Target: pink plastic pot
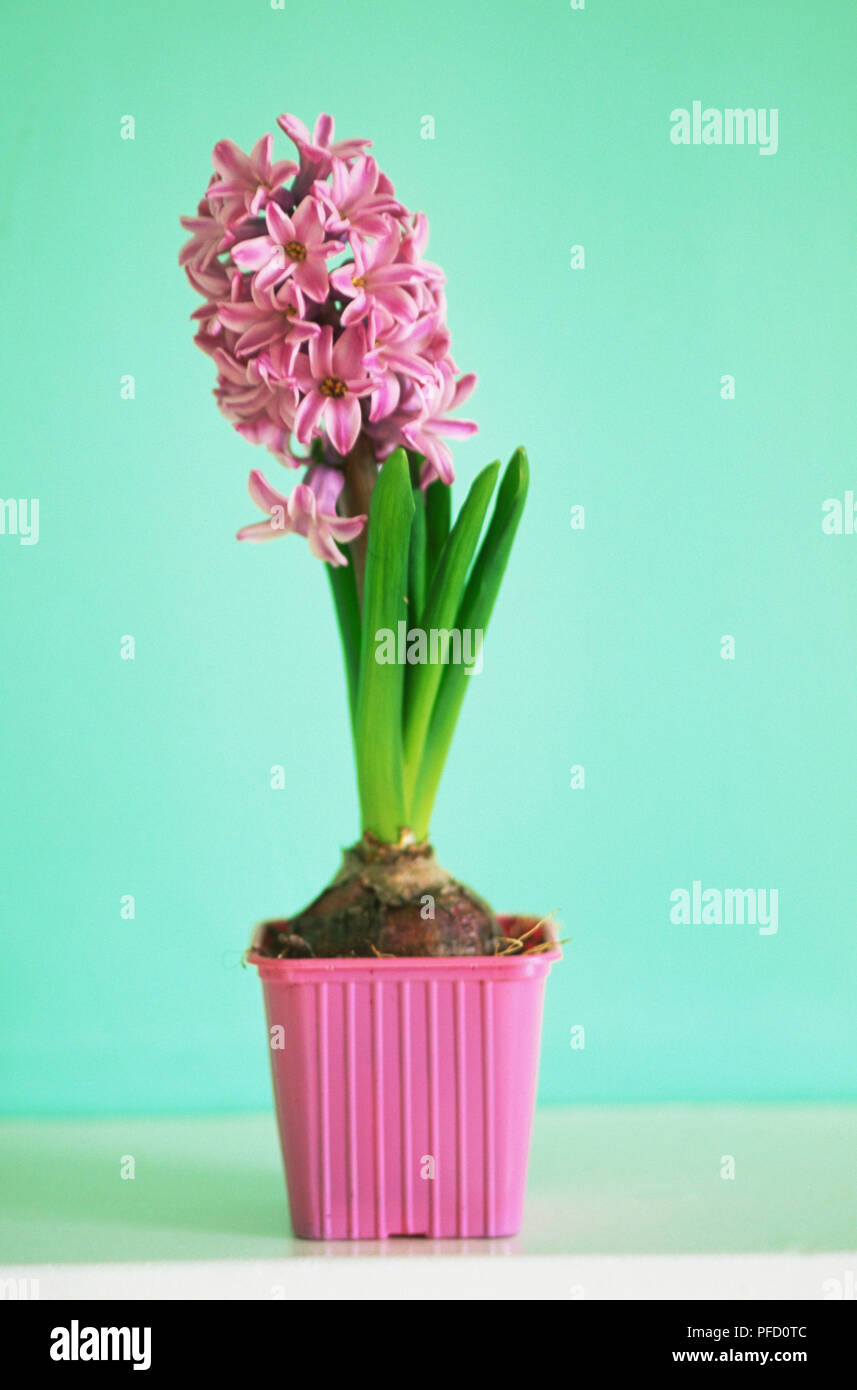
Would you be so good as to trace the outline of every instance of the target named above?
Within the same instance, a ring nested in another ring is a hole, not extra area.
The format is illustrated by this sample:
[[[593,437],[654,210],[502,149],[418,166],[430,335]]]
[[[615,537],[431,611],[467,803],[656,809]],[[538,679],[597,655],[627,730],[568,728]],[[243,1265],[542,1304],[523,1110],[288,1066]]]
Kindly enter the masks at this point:
[[[513,1235],[520,1227],[535,1093],[545,978],[561,951],[557,948],[530,956],[367,959],[277,960],[250,953],[262,979],[271,1047],[273,1084],[293,1226],[298,1236],[314,1239],[383,1239],[391,1236],[490,1237]],[[511,935],[515,919],[499,919]]]

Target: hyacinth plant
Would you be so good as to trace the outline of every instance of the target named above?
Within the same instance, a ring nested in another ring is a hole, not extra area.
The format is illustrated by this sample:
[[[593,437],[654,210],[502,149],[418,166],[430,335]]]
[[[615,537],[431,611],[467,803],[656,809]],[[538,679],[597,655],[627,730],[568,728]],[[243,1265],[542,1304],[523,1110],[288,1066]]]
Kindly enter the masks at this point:
[[[501,465],[495,462],[477,476],[453,526],[451,514],[452,455],[448,441],[474,434],[477,424],[451,415],[476,386],[474,374],[461,374],[451,354],[442,270],[425,257],[429,224],[402,204],[362,139],[335,141],[333,118],[321,114],[311,133],[294,115],[282,115],[277,123],[295,146],[295,158],[275,160],[271,134],[265,134],[247,155],[228,139],[214,146],[212,176],[195,216],[181,219],[190,235],[179,261],[204,303],[195,313],[196,343],[215,361],[217,406],[246,440],[266,447],[279,466],[300,475],[288,493],[256,468],[249,474],[249,496],[265,516],[237,532],[241,541],[258,542],[299,534],[327,568],[342,642],[363,830],[329,887],[295,918],[271,923],[264,949],[277,956],[435,955],[493,953],[503,938],[491,908],[438,864],[428,840],[431,810],[473,664],[454,659],[456,633],[478,647],[488,623],[525,501],[529,469],[523,449],[516,450],[505,472],[481,546],[480,539]],[[383,646],[382,634],[395,634],[396,656]]]

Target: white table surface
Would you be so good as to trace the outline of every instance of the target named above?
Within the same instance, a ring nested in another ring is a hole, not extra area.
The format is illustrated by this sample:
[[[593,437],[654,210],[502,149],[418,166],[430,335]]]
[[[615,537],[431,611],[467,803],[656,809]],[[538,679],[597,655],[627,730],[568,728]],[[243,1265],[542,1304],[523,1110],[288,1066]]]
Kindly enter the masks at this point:
[[[272,1115],[123,1120],[9,1121],[0,1126],[0,1279],[5,1298],[402,1299],[857,1298],[857,1105],[768,1105],[563,1107],[541,1110],[536,1117],[524,1226],[516,1238],[492,1241],[305,1242],[291,1236]],[[122,1180],[120,1168],[132,1156],[134,1180]],[[728,1155],[734,1160],[734,1178],[720,1176]]]

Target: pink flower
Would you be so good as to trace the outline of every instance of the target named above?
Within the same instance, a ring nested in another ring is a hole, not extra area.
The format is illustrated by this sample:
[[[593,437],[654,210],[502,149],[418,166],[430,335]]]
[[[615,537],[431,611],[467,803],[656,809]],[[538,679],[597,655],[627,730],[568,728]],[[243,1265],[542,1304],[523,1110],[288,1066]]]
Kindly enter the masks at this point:
[[[334,119],[329,115],[323,113],[317,118],[312,136],[304,124],[295,115],[285,114],[278,117],[278,125],[297,147],[301,156],[302,173],[316,177],[325,177],[329,172],[334,159],[349,160],[358,156],[372,143],[365,139],[351,139],[333,143]]]
[[[217,312],[221,323],[239,335],[235,345],[236,356],[245,357],[280,340],[290,340],[289,370],[294,356],[303,342],[318,334],[320,326],[307,320],[305,300],[296,279],[288,279],[279,289],[265,292],[254,283],[251,289],[251,300],[242,302],[217,305]]]
[[[297,468],[304,465],[305,460],[294,457],[288,448],[291,430],[281,423],[277,422],[265,413],[250,419],[240,421],[235,424],[236,431],[246,440],[251,443],[264,445],[272,453],[286,466]]]
[[[188,280],[197,293],[208,299],[216,300],[228,297],[230,288],[230,277],[227,269],[218,258],[211,261],[206,270],[201,270],[191,262],[185,263],[184,267]]]
[[[443,340],[448,347],[448,334],[442,339],[438,313],[423,316],[413,322],[387,322],[380,328],[374,316],[370,316],[370,338],[375,344],[364,357],[364,364],[371,375],[395,372],[420,384],[430,383],[436,379],[435,362],[445,355],[445,349],[435,354],[436,345]]]
[[[301,353],[294,362],[294,382],[304,395],[295,417],[295,434],[302,444],[309,443],[317,426],[323,424],[336,450],[343,456],[353,448],[361,429],[362,416],[359,398],[371,392],[372,384],[364,368],[365,336],[362,327],[346,328],[334,345],[332,328],[326,325],[317,337],[310,339],[307,354]]]
[[[338,548],[336,541],[348,543],[360,534],[367,519],[365,515],[347,518],[336,515],[336,504],[344,483],[344,476],[339,469],[318,465],[308,471],[305,482],[298,485],[288,497],[280,493],[270,485],[260,471],[254,469],[249,476],[249,491],[254,503],[269,514],[268,520],[244,527],[237,534],[237,539],[257,542],[271,540],[280,535],[294,533],[306,537],[313,555],[335,566],[347,565],[347,559]]]
[[[445,279],[442,269],[434,263],[425,260],[424,255],[429,236],[428,221],[424,213],[416,213],[406,227],[399,252],[399,259],[419,266],[422,272],[424,283],[436,297]]]
[[[214,393],[222,410],[233,420],[250,419],[266,409],[270,394],[269,388],[262,378],[255,363],[240,364],[226,347],[217,344],[210,353],[218,368],[218,382]]]
[[[454,438],[466,438],[477,432],[478,427],[474,421],[447,419],[444,414],[463,402],[472,392],[477,382],[474,373],[461,377],[457,383],[451,373],[444,373],[442,386],[427,406],[425,417],[403,427],[402,435],[411,448],[424,455],[425,461],[421,472],[420,483],[425,487],[437,477],[449,485],[455,478],[451,451],[442,436]]]
[[[199,202],[196,217],[182,217],[180,221],[183,228],[192,233],[191,239],[182,246],[179,255],[179,264],[183,266],[192,265],[199,273],[207,270],[217,255],[224,238],[224,228],[214,215],[206,197]]]
[[[344,326],[356,322],[372,311],[391,322],[414,320],[417,316],[417,303],[408,291],[419,281],[420,270],[410,263],[395,264],[401,238],[398,225],[388,221],[386,234],[371,243],[357,238],[353,243],[354,261],[332,272],[329,281],[339,294],[352,300],[342,314],[341,320]]]
[[[228,228],[247,213],[257,215],[264,204],[285,181],[297,174],[298,166],[291,160],[272,161],[273,141],[271,134],[266,134],[254,145],[249,157],[230,140],[222,140],[214,147],[213,163],[218,176],[209,186],[206,196],[217,203],[224,226]]]
[[[354,234],[362,236],[383,236],[389,227],[388,215],[403,216],[404,210],[394,196],[392,184],[380,171],[376,161],[370,156],[360,156],[350,166],[341,159],[334,159],[331,174],[331,183],[318,182],[314,183],[314,192],[331,212],[327,222],[328,231],[337,235]]]
[[[268,234],[240,242],[232,248],[232,259],[241,269],[256,272],[255,283],[257,289],[263,290],[292,275],[301,290],[313,300],[324,302],[328,292],[327,258],[342,251],[341,243],[326,240],[320,204],[309,195],[301,201],[291,218],[273,201],[264,210]]]

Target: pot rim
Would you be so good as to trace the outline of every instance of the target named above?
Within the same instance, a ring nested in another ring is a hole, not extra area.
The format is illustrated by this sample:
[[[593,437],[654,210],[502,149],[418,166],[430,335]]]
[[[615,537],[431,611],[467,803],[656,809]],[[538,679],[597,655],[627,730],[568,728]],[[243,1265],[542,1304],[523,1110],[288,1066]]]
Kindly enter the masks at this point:
[[[558,944],[540,952],[492,956],[485,955],[429,956],[276,958],[260,954],[256,947],[269,922],[263,921],[256,926],[245,958],[248,963],[257,967],[262,979],[311,978],[329,978],[335,975],[369,979],[397,975],[414,978],[435,978],[458,974],[459,978],[475,977],[491,979],[509,975],[519,978],[546,975],[553,964],[561,959],[563,954]],[[505,925],[520,919],[531,921],[533,915],[521,914],[498,915],[498,920]],[[544,938],[548,941],[555,940],[553,922],[544,918]]]

